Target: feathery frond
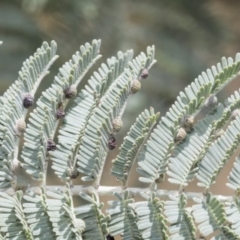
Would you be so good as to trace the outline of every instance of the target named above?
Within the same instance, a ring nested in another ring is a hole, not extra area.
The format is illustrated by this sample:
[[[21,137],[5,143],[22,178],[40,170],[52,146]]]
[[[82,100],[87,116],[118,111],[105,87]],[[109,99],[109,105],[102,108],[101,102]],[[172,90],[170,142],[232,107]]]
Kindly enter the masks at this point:
[[[46,200],[48,208],[48,214],[52,223],[54,232],[57,237],[56,240],[60,240],[64,239],[69,240],[71,239],[82,240],[82,232],[84,231],[85,227],[85,222],[80,219],[76,218],[75,214],[74,213],[73,202],[70,190],[68,189],[67,188],[65,192],[60,191],[56,192],[47,192],[47,196],[52,198],[54,199],[48,199]]]
[[[49,68],[58,57],[56,54],[57,45],[53,40],[50,46],[45,41],[40,48],[38,48],[35,54],[28,59],[23,63],[23,66],[19,72],[19,77],[4,94],[0,99],[0,161],[6,160],[7,161],[9,160],[9,156],[13,156],[12,157],[11,161],[17,161],[19,149],[19,145],[20,135],[25,131],[26,125],[25,120],[29,107],[33,104],[34,98],[35,93],[40,83],[45,76],[49,73],[48,70]],[[9,181],[7,185],[7,179],[3,179],[5,187],[11,183]],[[1,169],[0,175],[7,173],[5,169]],[[9,168],[10,172],[15,170],[10,163]],[[9,174],[11,179],[13,174]]]
[[[240,174],[240,157],[237,157],[229,176],[228,179],[230,183],[225,184],[230,188],[234,190],[235,190],[236,193],[240,192],[240,176],[239,178]]]
[[[169,239],[170,240],[178,239],[179,240],[184,240],[186,239],[191,240],[195,240],[196,238],[196,229],[191,213],[186,206],[187,204],[187,200],[186,196],[183,193],[178,197],[171,195],[169,196],[170,200],[171,201],[165,201],[165,203],[164,207],[165,211],[164,212],[167,217],[167,219],[170,224],[169,231],[171,235]]]
[[[1,192],[0,193],[0,229],[4,239],[15,239],[13,238],[20,240],[34,240],[34,238],[32,234],[29,226],[27,222],[26,217],[21,204],[23,194],[21,191],[17,192],[16,192],[14,197],[12,197],[5,193]]]
[[[147,49],[147,56],[142,52],[131,64],[132,70],[126,69],[122,75],[114,82],[103,97],[99,99],[99,105],[88,120],[88,124],[83,135],[81,144],[77,158],[78,171],[86,175],[82,180],[87,181],[91,181],[95,180],[95,185],[99,184],[100,179],[107,154],[109,150],[109,146],[108,145],[109,141],[115,141],[114,134],[114,130],[112,124],[113,120],[118,117],[121,117],[125,109],[128,98],[131,96],[131,84],[141,72],[144,69],[148,69],[155,62],[154,57],[154,47]]]
[[[131,50],[124,53],[118,51],[118,58],[113,57],[107,60],[108,65],[102,63],[101,68],[99,68],[90,79],[87,86],[80,92],[74,103],[72,107],[68,112],[66,116],[63,121],[63,124],[59,131],[59,144],[56,151],[52,153],[53,166],[52,167],[57,175],[64,181],[66,181],[70,178],[74,178],[74,173],[77,174],[76,164],[79,148],[82,142],[82,138],[86,129],[88,122],[90,118],[96,110],[98,105],[108,89],[114,81],[118,81],[119,78],[127,67],[129,62],[132,58],[133,53]]]
[[[24,160],[23,166],[26,170],[27,173],[31,175],[33,179],[40,180],[44,179],[46,164],[47,152],[55,149],[56,147],[54,142],[52,142],[61,116],[58,116],[57,111],[62,111],[63,114],[69,98],[75,95],[70,96],[71,92],[71,88],[76,88],[79,83],[88,70],[96,61],[100,56],[98,54],[100,46],[100,40],[93,40],[92,46],[88,43],[80,47],[80,52],[78,51],[73,55],[71,60],[63,65],[63,67],[59,69],[59,73],[57,77],[55,77],[54,83],[43,93],[37,103],[37,107],[31,115],[30,115],[28,127],[24,136],[25,141],[22,156]],[[50,143],[49,150],[48,148],[49,142]]]
[[[130,199],[129,191],[126,190],[122,197],[120,194],[116,193],[114,194],[115,196],[118,200],[110,201],[107,203],[111,206],[107,210],[111,218],[108,226],[110,234],[113,236],[120,234],[121,234],[123,240],[141,240],[142,238],[137,226],[137,222],[138,220],[134,209],[131,205],[134,201],[131,197]]]
[[[231,228],[234,230],[235,234],[239,235],[240,237],[240,220],[239,222],[240,216],[240,200],[237,198],[235,198],[234,201],[225,203],[227,206],[225,208],[226,215],[228,222],[232,223],[231,224]]]
[[[28,191],[23,197],[24,202],[23,203],[24,212],[26,217],[26,220],[31,230],[34,240],[49,240],[56,239],[56,235],[53,231],[53,227],[48,214],[47,198],[43,191],[43,189],[39,195],[31,191]]]
[[[131,127],[120,148],[120,151],[116,159],[112,160],[113,164],[111,171],[112,174],[117,177],[117,179],[123,182],[123,184],[126,184],[128,180],[130,170],[134,162],[146,141],[149,135],[159,116],[159,112],[155,114],[153,109],[150,107],[150,111],[146,110],[140,114],[135,123]],[[147,170],[151,171],[151,166],[146,166]]]
[[[203,107],[214,106],[217,101],[215,94],[239,74],[240,64],[240,54],[236,54],[235,63],[232,58],[222,58],[222,64],[218,63],[217,68],[213,66],[211,70],[209,68],[206,73],[204,72],[187,87],[186,87],[184,92],[180,92],[180,94],[175,102],[167,113],[166,117],[162,117],[160,122],[152,134],[141,154],[139,161],[149,162],[145,165],[150,165],[155,166],[151,174],[142,169],[141,172],[145,174],[145,177],[140,180],[144,182],[152,183],[160,178],[167,170],[168,161],[172,150],[174,149],[178,132],[182,124],[183,128],[185,123],[180,121],[183,119],[196,116]],[[145,157],[147,153],[153,156],[150,158]]]
[[[109,218],[110,217],[104,215],[102,212],[103,203],[100,203],[97,195],[93,193],[91,198],[90,196],[85,194],[86,193],[81,193],[80,196],[85,200],[91,204],[86,204],[75,209],[74,211],[77,218],[82,219],[85,223],[86,227],[82,234],[83,240],[105,240],[108,233],[108,227],[107,229]]]
[[[222,203],[209,193],[208,193],[206,197],[202,199],[196,198],[194,198],[194,201],[198,204],[192,205],[193,215],[196,223],[201,223],[197,226],[200,232],[203,236],[207,236],[213,233],[217,234],[218,235],[211,239],[220,239],[227,240],[224,228],[226,223],[226,217],[224,209],[223,203]],[[221,232],[220,233],[216,232],[217,230]],[[219,237],[221,238],[217,238],[217,236]]]
[[[150,192],[150,196],[144,193],[140,193],[142,197],[148,201],[146,202],[136,202],[135,205],[135,209],[138,219],[138,221],[137,225],[140,232],[142,236],[142,239],[147,240],[153,239],[164,240],[168,239],[167,230],[167,223],[165,218],[163,214],[163,207],[164,205],[162,201],[161,201],[157,198],[155,192],[151,193]]]
[[[166,172],[169,176],[168,181],[175,184],[179,184],[181,186],[186,186],[189,181],[193,180],[198,170],[199,161],[203,158],[207,151],[209,147],[215,139],[215,135],[217,131],[217,126],[216,122],[224,116],[224,109],[223,105],[219,105],[216,110],[207,115],[204,119],[195,124],[193,131],[187,135],[183,143],[176,147],[174,152],[174,156],[170,158],[169,166],[169,170]]]
[[[197,177],[200,182],[197,184],[202,187],[208,188],[213,184],[214,184],[217,176],[220,171],[232,155],[240,143],[240,135],[238,131],[240,124],[240,116],[237,116],[230,124],[226,130],[209,149],[199,166],[199,169]]]

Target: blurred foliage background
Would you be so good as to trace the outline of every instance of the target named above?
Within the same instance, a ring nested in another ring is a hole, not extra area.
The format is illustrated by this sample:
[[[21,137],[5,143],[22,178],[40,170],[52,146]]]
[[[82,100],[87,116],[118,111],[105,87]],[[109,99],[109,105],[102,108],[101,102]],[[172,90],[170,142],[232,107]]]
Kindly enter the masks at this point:
[[[106,0],[60,0],[56,1],[50,0],[0,0],[0,40],[4,42],[0,49],[0,89],[1,95],[6,89],[17,77],[23,61],[29,56],[45,41],[56,40],[60,57],[51,68],[51,72],[44,80],[39,90],[38,95],[50,84],[59,67],[70,58],[80,45],[95,38],[102,39],[101,53],[103,57],[92,70],[96,70],[100,63],[120,50],[134,49],[135,54],[145,50],[148,45],[155,45],[157,64],[152,68],[149,78],[143,82],[142,90],[131,99],[123,119],[124,129],[117,135],[118,147],[138,114],[146,108],[152,106],[163,115],[173,102],[178,93],[193,80],[200,73],[218,62],[222,56],[234,56],[236,52],[240,50],[240,39],[239,14],[240,2],[236,0],[203,0],[199,1],[189,0],[176,1],[162,0],[134,0],[130,1]],[[231,191],[224,187],[229,169],[227,167],[220,176],[218,183],[214,185],[213,192],[227,194]],[[117,153],[117,149],[111,152],[103,178],[102,183],[108,185],[117,183],[107,170],[111,167],[111,161]],[[219,97],[222,101],[234,90],[239,88],[238,79],[222,92]],[[54,173],[50,171],[50,183],[58,183]],[[131,185],[138,186],[137,175],[133,175]],[[176,189],[176,186],[166,184],[160,187]],[[196,191],[196,184],[192,183],[189,188],[192,191]],[[80,87],[84,85],[88,79],[89,75],[85,78]]]

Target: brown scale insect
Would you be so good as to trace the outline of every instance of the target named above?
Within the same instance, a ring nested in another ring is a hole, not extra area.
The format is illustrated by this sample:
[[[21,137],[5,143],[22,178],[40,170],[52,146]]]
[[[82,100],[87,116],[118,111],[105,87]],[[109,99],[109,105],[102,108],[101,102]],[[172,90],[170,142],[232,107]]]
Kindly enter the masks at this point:
[[[58,108],[56,113],[56,117],[57,119],[61,119],[61,118],[65,117],[65,112],[63,108],[61,107],[62,108]]]
[[[116,139],[113,134],[111,134],[109,139],[108,142],[108,146],[109,150],[111,150],[115,149],[116,145],[117,147],[116,140]]]
[[[66,98],[69,99],[75,97],[77,93],[77,90],[76,86],[72,85],[70,86],[64,91],[65,95]]]
[[[131,93],[134,94],[138,92],[141,88],[141,82],[137,79],[136,79],[132,81],[131,88]]]
[[[182,142],[186,137],[187,134],[185,129],[181,127],[178,131],[176,137],[175,138],[175,142],[178,143]]]
[[[47,151],[52,151],[56,150],[56,146],[55,142],[51,139],[48,139],[47,142]]]

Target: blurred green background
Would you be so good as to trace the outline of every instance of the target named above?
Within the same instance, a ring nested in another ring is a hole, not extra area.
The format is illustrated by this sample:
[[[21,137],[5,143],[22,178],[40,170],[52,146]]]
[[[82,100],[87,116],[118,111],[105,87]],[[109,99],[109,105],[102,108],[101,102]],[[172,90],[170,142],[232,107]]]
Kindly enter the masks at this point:
[[[145,50],[148,45],[155,45],[157,63],[152,69],[148,78],[142,83],[142,90],[131,99],[123,119],[124,128],[117,136],[118,146],[138,114],[146,108],[153,107],[163,115],[174,101],[178,93],[203,71],[218,62],[222,56],[234,56],[236,52],[240,50],[240,29],[239,16],[240,2],[236,0],[203,0],[199,1],[189,0],[176,1],[162,0],[134,0],[130,1],[122,0],[84,0],[25,0],[21,1],[13,0],[0,0],[0,40],[4,42],[0,49],[0,89],[1,95],[17,77],[23,61],[29,56],[45,41],[55,40],[58,45],[58,53],[60,57],[51,68],[51,72],[44,80],[37,95],[50,84],[57,72],[64,62],[68,61],[72,54],[77,51],[80,45],[95,38],[102,40],[101,53],[103,57],[92,70],[96,70],[101,61],[116,54],[118,50],[125,51],[132,48],[136,54]],[[110,154],[104,174],[102,183],[108,185],[117,183],[107,170],[111,167],[111,160],[117,154],[117,149]],[[215,185],[213,191],[224,194],[230,193],[229,189],[224,188],[229,168],[226,168],[220,176],[221,181]],[[238,79],[220,94],[219,98],[223,100],[234,90],[239,88]],[[138,186],[137,175],[133,174],[131,186]],[[59,183],[54,174],[50,171],[50,177],[51,183]],[[161,188],[177,189],[176,185],[161,185]],[[88,79],[89,75],[83,79],[80,88],[84,85]],[[193,191],[197,191],[194,183],[188,188]],[[81,179],[77,179],[78,185]]]

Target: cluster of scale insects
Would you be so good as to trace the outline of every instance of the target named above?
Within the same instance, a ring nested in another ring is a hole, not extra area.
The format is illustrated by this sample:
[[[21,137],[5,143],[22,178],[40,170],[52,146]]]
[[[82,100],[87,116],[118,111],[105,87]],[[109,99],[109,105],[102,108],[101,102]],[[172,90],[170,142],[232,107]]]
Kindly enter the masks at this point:
[[[174,140],[175,140],[175,143],[178,144],[182,142],[186,138],[187,134],[188,133],[193,131],[194,121],[194,116],[190,115],[190,116],[183,115],[179,121],[181,126],[178,130]],[[217,106],[218,101],[217,97],[214,95],[210,95],[206,100],[204,104],[205,107],[213,107],[215,110],[216,104]],[[216,132],[216,138],[223,134],[224,131],[221,129]]]
[[[116,148],[117,144],[117,142],[115,136],[116,132],[117,132],[121,129],[123,125],[121,117],[117,117],[113,120],[112,124],[113,130],[109,135],[109,137],[107,145],[109,150],[112,150]],[[133,94],[137,93],[141,88],[141,82],[139,82],[143,79],[146,79],[148,76],[148,70],[144,69],[140,75],[139,79],[134,79],[131,84],[131,86],[130,93]],[[72,85],[63,91],[66,99],[70,99],[76,96],[77,94],[77,89],[75,85]],[[19,136],[23,134],[26,128],[26,123],[24,119],[19,119],[16,124],[16,126],[15,130],[17,135]],[[28,108],[32,106],[34,103],[34,98],[30,93],[26,93],[23,97],[23,104],[24,108]],[[59,101],[56,111],[56,117],[57,119],[61,119],[65,117],[65,113],[63,103]],[[52,151],[56,150],[56,143],[52,140],[54,139],[47,139],[47,142],[46,147],[47,151]]]
[[[179,120],[180,124],[181,127],[178,130],[175,139],[175,143],[178,144],[184,141],[188,133],[193,131],[194,121],[194,117],[192,116],[187,116],[183,115],[181,119]],[[206,100],[204,104],[205,107],[212,107],[213,109],[213,111],[217,109],[216,108],[218,101],[217,97],[214,95],[210,95]],[[224,132],[224,130],[222,129],[216,129],[214,133],[214,138],[216,139],[221,136]],[[235,119],[239,114],[240,116],[240,109],[235,109],[231,114],[231,120]]]

